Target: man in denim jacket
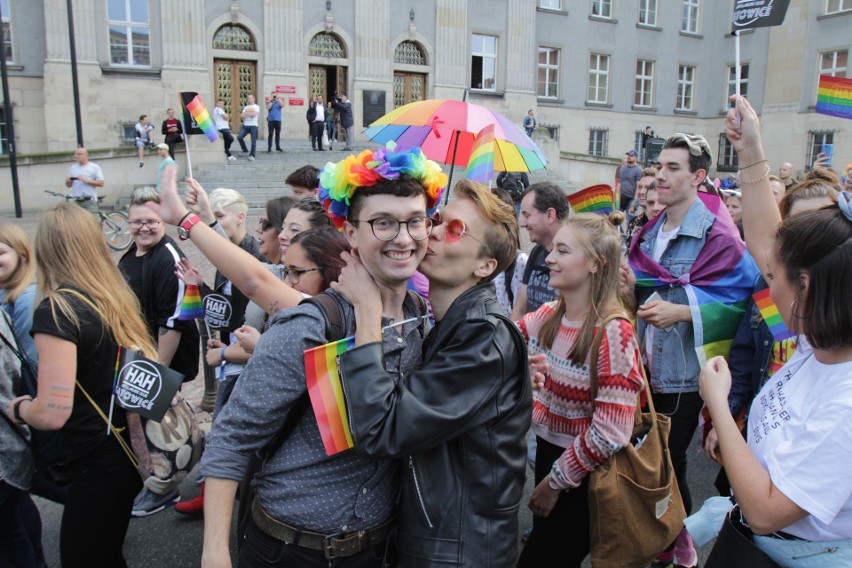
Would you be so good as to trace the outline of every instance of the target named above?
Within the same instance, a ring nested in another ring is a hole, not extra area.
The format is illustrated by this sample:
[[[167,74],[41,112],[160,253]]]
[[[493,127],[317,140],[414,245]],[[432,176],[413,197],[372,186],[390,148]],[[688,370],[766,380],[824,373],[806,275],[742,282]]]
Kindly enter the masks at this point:
[[[658,411],[671,416],[669,443],[672,461],[687,512],[691,511],[691,500],[686,479],[686,452],[695,430],[702,403],[698,390],[699,362],[695,349],[693,323],[686,293],[681,286],[658,290],[659,298],[649,299],[653,290],[637,288],[640,344],[645,354],[655,406]],[[697,197],[698,187],[705,179],[712,159],[709,146],[703,137],[675,134],[665,142],[659,160],[662,164],[655,181],[660,201],[666,208],[659,223],[641,238],[639,247],[676,277],[689,274],[693,264],[705,244],[708,232],[717,219]]]

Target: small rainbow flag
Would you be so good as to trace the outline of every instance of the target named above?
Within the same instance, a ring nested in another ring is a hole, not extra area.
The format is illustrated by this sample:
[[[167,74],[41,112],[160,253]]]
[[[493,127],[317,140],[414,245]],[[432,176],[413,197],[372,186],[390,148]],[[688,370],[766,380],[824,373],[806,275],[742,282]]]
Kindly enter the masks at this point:
[[[204,318],[204,311],[199,287],[196,285],[186,284],[186,288],[180,308],[178,320],[191,320]]]
[[[606,184],[597,184],[589,187],[569,195],[567,198],[571,206],[575,213],[591,213],[608,214],[612,212],[614,208],[613,193],[612,188]]]
[[[852,79],[822,75],[819,77],[818,96],[815,109],[817,113],[841,118],[852,119]]]
[[[776,342],[779,342],[790,338],[795,335],[788,329],[783,320],[776,305],[771,298],[769,287],[752,295],[754,301],[771,332]]]
[[[186,134],[195,134],[203,132],[207,137],[210,142],[215,142],[218,138],[219,134],[211,117],[197,92],[181,92],[180,96],[182,104],[190,114],[195,124],[184,124]],[[184,115],[184,120],[186,123],[186,118]]]
[[[353,447],[352,439],[336,357],[355,347],[355,338],[353,336],[304,351],[304,359],[307,385],[310,399],[327,455],[333,455]]]

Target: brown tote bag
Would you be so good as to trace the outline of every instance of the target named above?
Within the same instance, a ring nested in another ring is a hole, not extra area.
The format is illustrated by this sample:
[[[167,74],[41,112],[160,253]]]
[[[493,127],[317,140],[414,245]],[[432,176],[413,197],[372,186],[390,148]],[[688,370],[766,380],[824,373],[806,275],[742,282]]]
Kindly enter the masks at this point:
[[[647,412],[637,406],[634,428],[630,443],[590,474],[589,493],[591,556],[592,565],[596,568],[647,566],[653,558],[673,542],[683,527],[686,514],[673,469],[668,447],[670,420],[668,416],[657,414],[654,407],[649,384],[643,367],[642,371],[647,401]],[[614,319],[627,319],[620,315],[610,315],[603,320],[592,346],[590,370],[593,409],[597,391],[597,364],[598,354],[607,323]],[[645,435],[638,449],[634,445]]]

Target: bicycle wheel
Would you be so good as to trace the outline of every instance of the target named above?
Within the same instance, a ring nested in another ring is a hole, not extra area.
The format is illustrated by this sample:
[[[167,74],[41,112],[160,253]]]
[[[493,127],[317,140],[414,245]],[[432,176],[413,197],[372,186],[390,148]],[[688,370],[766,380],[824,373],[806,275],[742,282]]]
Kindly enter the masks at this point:
[[[108,247],[114,250],[119,251],[128,249],[132,242],[132,237],[127,215],[121,212],[111,212],[107,214],[101,214],[101,227]]]

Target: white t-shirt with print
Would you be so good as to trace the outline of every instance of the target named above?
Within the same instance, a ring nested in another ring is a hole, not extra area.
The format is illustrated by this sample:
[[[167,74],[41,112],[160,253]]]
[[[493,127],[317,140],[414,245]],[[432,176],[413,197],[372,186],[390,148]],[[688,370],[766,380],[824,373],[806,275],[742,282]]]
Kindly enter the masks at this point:
[[[814,355],[813,349],[804,337],[800,337],[796,353],[764,386],[752,403],[748,424],[748,446],[769,474],[774,485],[786,496],[810,515],[784,528],[785,532],[810,541],[852,539],[852,398],[852,361],[831,365],[820,363]]]

